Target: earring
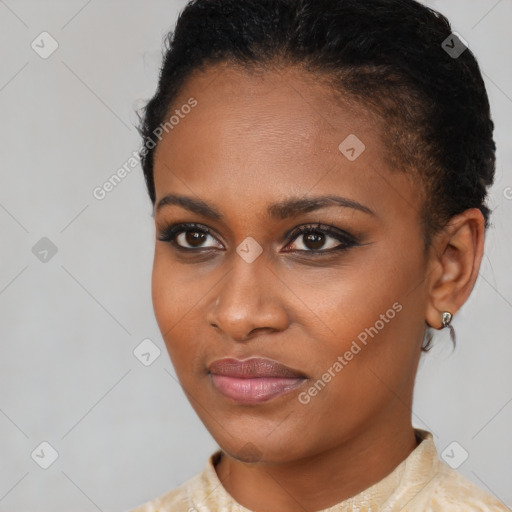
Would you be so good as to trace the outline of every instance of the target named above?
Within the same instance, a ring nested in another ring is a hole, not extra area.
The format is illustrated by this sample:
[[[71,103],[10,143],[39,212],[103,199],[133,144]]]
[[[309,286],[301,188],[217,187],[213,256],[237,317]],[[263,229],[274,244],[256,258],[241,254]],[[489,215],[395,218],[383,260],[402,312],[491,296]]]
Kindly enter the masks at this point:
[[[448,311],[444,311],[443,313],[442,311],[442,326],[441,328],[449,327],[450,331],[450,337],[453,343],[455,344],[456,340],[455,339],[455,332],[453,327],[451,323],[453,317],[452,313]]]
[[[442,314],[442,328],[449,326],[453,316],[450,311],[444,311]]]

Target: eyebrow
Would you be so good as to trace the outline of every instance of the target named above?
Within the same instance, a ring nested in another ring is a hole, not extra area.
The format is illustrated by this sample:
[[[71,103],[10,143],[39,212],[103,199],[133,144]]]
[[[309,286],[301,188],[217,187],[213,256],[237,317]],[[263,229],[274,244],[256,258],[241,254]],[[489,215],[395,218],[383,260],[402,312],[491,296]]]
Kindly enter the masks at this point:
[[[373,216],[376,215],[374,211],[358,202],[344,197],[332,195],[300,198],[292,198],[281,201],[268,206],[267,211],[267,216],[279,220],[285,219],[333,205],[357,210]],[[168,194],[159,201],[156,206],[156,212],[160,211],[165,205],[176,205],[199,215],[219,221],[223,221],[224,217],[214,206],[202,200],[186,196],[173,194]]]

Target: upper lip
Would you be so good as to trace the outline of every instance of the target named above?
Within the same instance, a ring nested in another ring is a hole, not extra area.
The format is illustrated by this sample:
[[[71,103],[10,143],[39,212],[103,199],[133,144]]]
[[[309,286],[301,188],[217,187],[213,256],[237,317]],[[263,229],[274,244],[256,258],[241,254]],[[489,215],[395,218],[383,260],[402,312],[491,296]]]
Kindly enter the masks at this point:
[[[219,359],[210,364],[208,368],[210,373],[220,375],[238,378],[255,378],[270,377],[293,378],[305,378],[306,376],[301,372],[276,361],[266,358],[255,357],[243,360],[232,358],[227,358]]]

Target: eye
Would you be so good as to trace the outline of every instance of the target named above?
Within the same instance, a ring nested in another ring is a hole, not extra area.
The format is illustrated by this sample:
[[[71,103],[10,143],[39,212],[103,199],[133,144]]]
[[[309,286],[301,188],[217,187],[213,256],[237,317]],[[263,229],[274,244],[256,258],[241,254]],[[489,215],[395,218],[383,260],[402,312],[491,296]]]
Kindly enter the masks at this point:
[[[332,226],[325,226],[321,224],[301,226],[295,229],[289,237],[290,241],[283,252],[299,252],[315,254],[322,254],[345,250],[357,244],[356,239],[348,233]],[[224,249],[222,245],[211,233],[209,228],[200,224],[192,223],[183,223],[166,226],[159,231],[158,240],[170,243],[178,249],[189,252],[198,251],[202,249]],[[212,240],[213,244],[207,245],[208,239]],[[295,245],[299,247],[290,249],[290,245]],[[298,242],[291,244],[296,238]]]
[[[210,238],[216,240],[210,232],[209,228],[200,224],[190,223],[183,224],[177,224],[168,226],[161,230],[158,237],[158,240],[171,243],[180,249],[187,250],[201,249],[222,248],[224,247],[218,241],[213,245],[204,245],[208,240]]]
[[[352,235],[331,226],[323,226],[321,223],[316,225],[302,226],[296,229],[290,236],[290,240],[299,240],[294,245],[299,246],[291,251],[318,253],[327,253],[344,250],[356,245],[356,241]]]

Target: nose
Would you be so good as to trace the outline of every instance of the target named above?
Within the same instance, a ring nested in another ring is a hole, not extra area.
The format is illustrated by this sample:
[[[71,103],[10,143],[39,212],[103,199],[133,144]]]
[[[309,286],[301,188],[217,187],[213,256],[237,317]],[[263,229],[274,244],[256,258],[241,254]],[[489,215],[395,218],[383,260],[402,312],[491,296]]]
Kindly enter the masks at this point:
[[[238,342],[248,341],[260,333],[269,333],[285,330],[289,324],[289,316],[284,303],[286,287],[266,263],[263,255],[249,264],[237,255],[230,270],[221,281],[220,288],[216,297],[212,302],[207,313],[207,321],[213,327],[218,329],[225,337]]]

